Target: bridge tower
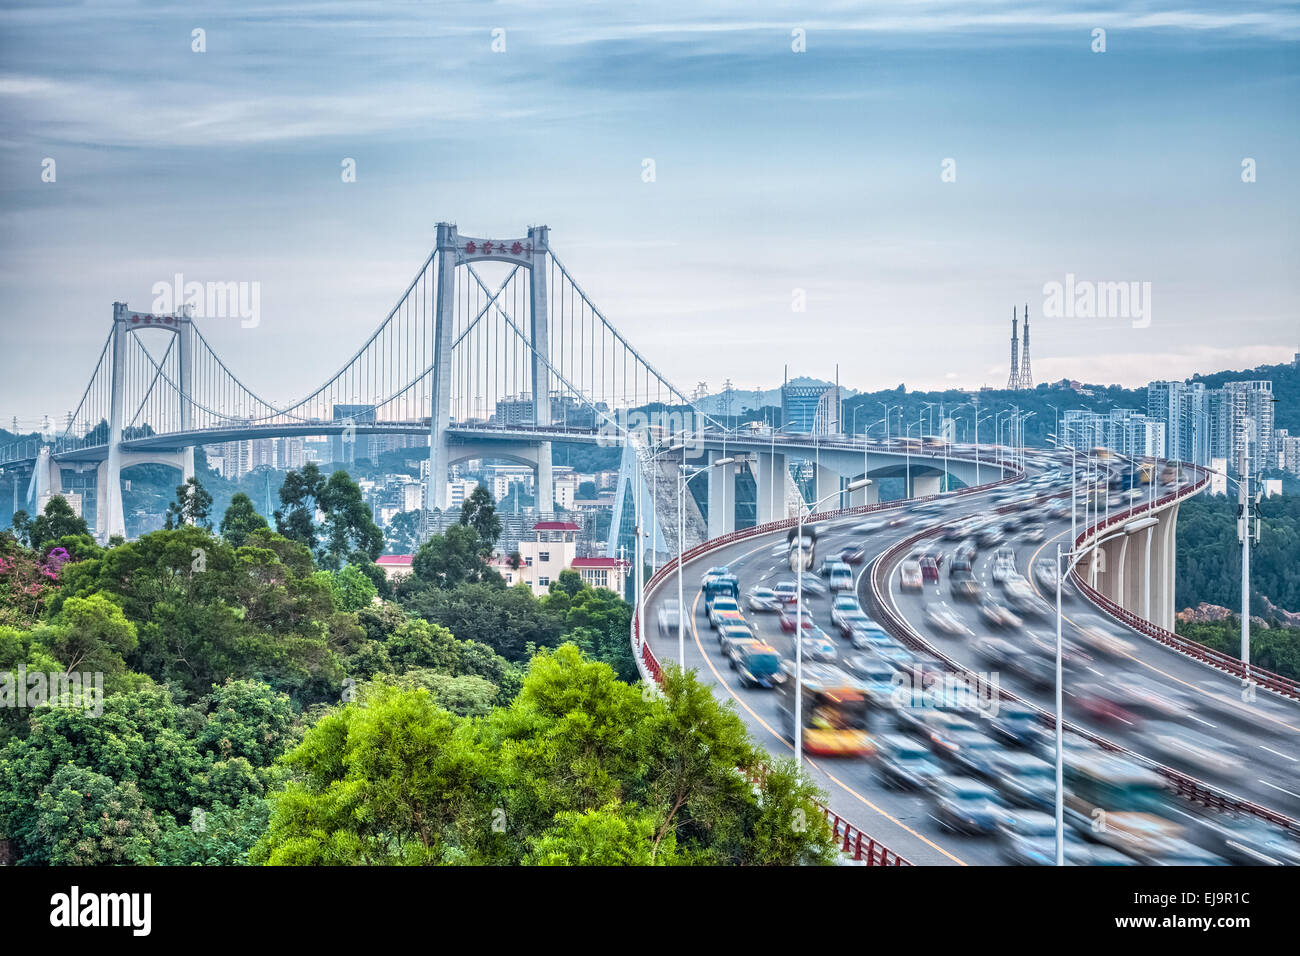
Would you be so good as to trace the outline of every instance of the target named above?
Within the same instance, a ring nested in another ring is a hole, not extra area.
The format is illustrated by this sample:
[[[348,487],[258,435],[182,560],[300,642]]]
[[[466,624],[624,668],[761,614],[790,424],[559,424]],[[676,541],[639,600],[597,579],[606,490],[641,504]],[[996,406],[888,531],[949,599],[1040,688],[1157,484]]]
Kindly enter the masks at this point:
[[[456,267],[467,262],[501,261],[525,268],[529,274],[529,324],[533,418],[535,426],[551,425],[551,370],[546,357],[549,353],[547,269],[550,230],[545,225],[529,227],[526,240],[510,242],[477,239],[460,235],[455,224],[442,222],[437,225],[436,247],[435,358],[432,376],[432,403],[430,425],[430,462],[426,499],[429,509],[445,510],[448,504],[449,434],[453,405],[452,387],[455,335]],[[551,442],[536,443],[536,498],[538,511],[549,510],[553,499]]]
[[[189,431],[193,426],[192,383],[192,351],[191,318],[187,309],[170,315],[158,315],[133,312],[126,303],[114,302],[113,307],[113,328],[110,347],[111,351],[107,454],[98,469],[96,480],[97,495],[96,532],[101,541],[126,534],[122,499],[121,472],[124,465],[132,464],[123,448],[125,420],[125,400],[127,372],[127,337],[144,329],[158,329],[176,334],[179,379],[178,412],[181,431]],[[181,470],[183,483],[194,475],[194,446],[188,446],[177,451],[171,463]],[[57,463],[51,462],[51,467],[58,468]]]

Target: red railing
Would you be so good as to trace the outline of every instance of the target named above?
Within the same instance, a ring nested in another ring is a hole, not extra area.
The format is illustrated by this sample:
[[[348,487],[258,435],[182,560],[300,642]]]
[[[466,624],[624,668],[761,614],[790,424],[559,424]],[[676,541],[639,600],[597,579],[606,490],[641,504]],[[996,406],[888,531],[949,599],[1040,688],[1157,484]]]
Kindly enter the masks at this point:
[[[1111,752],[1122,754],[1160,773],[1180,796],[1194,803],[1219,812],[1247,814],[1281,826],[1295,833],[1300,833],[1300,821],[1222,790],[1113,742],[1081,726],[1065,720],[1065,729]],[[884,552],[876,562],[871,575],[871,602],[877,621],[893,636],[911,649],[924,652],[940,660],[947,669],[974,681],[981,689],[984,685],[982,677],[948,656],[927,641],[902,618],[885,599],[890,568],[896,560],[920,542],[937,534],[943,529],[940,525],[917,532]],[[1045,726],[1055,731],[1055,717],[1052,712],[997,686],[998,697],[1033,709]],[[1200,486],[1194,485],[1162,500],[1166,502],[1195,492]],[[1113,524],[1122,519],[1112,517],[1106,524]],[[1252,674],[1258,674],[1260,669],[1252,667]],[[1122,520],[1132,520],[1127,513]]]
[[[1267,670],[1252,664],[1248,666],[1240,659],[1169,631],[1122,607],[1088,584],[1075,566],[1071,573],[1072,579],[1082,594],[1106,613],[1128,627],[1185,655],[1229,674],[1294,700],[1300,700],[1300,681]],[[1206,473],[1195,483],[1161,498],[1151,505],[1134,506],[1084,530],[1075,540],[1076,548],[1112,526],[1141,517],[1154,508],[1159,508],[1199,492],[1210,479]]]

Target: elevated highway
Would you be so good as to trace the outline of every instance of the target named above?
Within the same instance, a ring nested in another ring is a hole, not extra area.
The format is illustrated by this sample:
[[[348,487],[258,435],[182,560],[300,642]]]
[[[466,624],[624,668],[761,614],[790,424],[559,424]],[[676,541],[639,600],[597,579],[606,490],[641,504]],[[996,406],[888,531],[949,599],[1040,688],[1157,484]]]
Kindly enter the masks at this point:
[[[1294,828],[1300,813],[1300,789],[1295,784],[1300,758],[1300,709],[1284,692],[1294,684],[1267,688],[1268,675],[1256,675],[1260,690],[1247,705],[1230,661],[1207,661],[1203,648],[1148,627],[1155,637],[1126,630],[1112,617],[1101,622],[1131,646],[1117,655],[1075,656],[1079,666],[1067,672],[1066,721],[1072,730],[1160,769],[1182,797],[1170,806],[1192,843],[1216,853],[1233,818],[1271,821]],[[912,514],[917,503],[904,501],[855,509],[819,520],[818,554],[864,544],[879,560],[868,559],[855,573],[860,603],[882,624],[917,649],[978,673],[990,671],[988,661],[977,653],[981,639],[1013,636],[985,623],[975,603],[952,602],[946,574],[915,592],[900,587],[900,565],[918,548],[951,551],[957,542],[935,542],[935,531],[966,517],[986,517],[1007,506],[995,497],[1006,489],[995,486],[947,496],[941,513],[928,519]],[[700,577],[706,567],[726,564],[740,579],[742,592],[793,578],[785,559],[785,521],[755,529],[708,542],[686,554],[684,577],[688,619],[685,664],[734,706],[757,740],[775,754],[792,754],[792,743],[773,691],[740,687],[704,616]],[[804,765],[828,795],[829,809],[912,863],[927,865],[1000,863],[999,847],[992,839],[948,833],[934,818],[928,796],[885,788],[870,759],[811,758]],[[1069,543],[1069,515],[1046,516],[1050,501],[1069,501],[1067,492],[1052,489],[1033,508],[1044,516],[1041,538],[1008,541],[1018,567],[1050,614],[1037,620],[1027,614],[1023,630],[1054,639],[1054,593],[1032,574],[1035,562],[1055,553],[1057,540]],[[643,659],[649,668],[678,657],[676,633],[655,627],[659,612],[676,597],[675,565],[662,569],[647,586]],[[1077,577],[1069,581],[1063,608],[1067,640],[1082,646],[1076,625],[1120,608],[1099,608],[1093,600],[1106,600]],[[1087,698],[1090,686],[1124,686],[1151,695],[1152,704],[1140,717]],[[1051,711],[1053,689],[1001,668],[1001,691],[1009,697]],[[1220,743],[1213,761],[1155,740],[1186,730],[1207,734]],[[971,632],[963,637],[948,636],[926,624],[925,605],[941,600]],[[794,645],[771,615],[747,615],[762,637],[788,657]],[[993,592],[993,549],[983,549],[973,570],[979,585]],[[903,520],[866,536],[852,529],[874,513]],[[807,602],[813,620],[831,634],[828,600]],[[1160,499],[1183,496],[1200,489],[1161,486]],[[842,659],[853,653],[847,642],[836,638]],[[1069,831],[1066,843],[1084,839]]]

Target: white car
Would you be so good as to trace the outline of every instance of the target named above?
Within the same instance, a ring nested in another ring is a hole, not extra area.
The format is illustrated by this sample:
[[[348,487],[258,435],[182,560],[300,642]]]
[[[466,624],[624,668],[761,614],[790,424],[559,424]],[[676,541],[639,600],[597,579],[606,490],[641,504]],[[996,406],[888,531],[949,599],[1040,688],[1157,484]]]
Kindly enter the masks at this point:
[[[676,631],[681,621],[678,602],[673,599],[664,601],[658,612],[658,628],[661,635]]]
[[[933,627],[950,635],[969,637],[973,635],[972,629],[964,623],[946,602],[931,602],[926,605],[923,612],[924,620]]]
[[[919,561],[907,560],[900,566],[900,587],[904,590],[918,591],[923,589],[923,580],[921,568]]]
[[[773,612],[779,610],[784,603],[773,589],[764,587],[752,589],[747,597],[747,606],[751,611],[760,612]]]
[[[1079,614],[1072,619],[1079,633],[1081,642],[1093,651],[1112,656],[1121,656],[1132,653],[1135,649],[1134,644],[1118,636],[1097,615],[1087,614]]]

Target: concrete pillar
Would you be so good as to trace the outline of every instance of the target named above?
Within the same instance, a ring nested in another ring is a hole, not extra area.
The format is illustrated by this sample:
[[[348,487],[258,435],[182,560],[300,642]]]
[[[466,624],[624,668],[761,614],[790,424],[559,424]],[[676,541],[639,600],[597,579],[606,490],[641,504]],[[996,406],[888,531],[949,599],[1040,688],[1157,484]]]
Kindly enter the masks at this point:
[[[939,494],[942,488],[942,476],[936,475],[918,475],[914,472],[912,476],[912,487],[908,491],[907,497],[925,497]]]
[[[99,495],[105,506],[97,510],[96,533],[102,545],[115,535],[125,536],[124,516],[121,492],[121,469],[124,405],[126,337],[129,333],[126,319],[127,307],[125,303],[114,303],[114,328],[112,346],[111,385],[108,443],[108,455],[98,474],[101,491]]]
[[[785,454],[779,453],[758,453],[755,470],[757,521],[761,524],[785,518],[785,487],[788,464]]]
[[[736,464],[710,468],[707,472],[708,480],[708,534],[711,539],[735,530],[735,474]],[[709,451],[708,455],[710,463],[724,457],[721,451]]]
[[[816,477],[811,505],[821,498],[830,495],[841,488],[843,484],[839,472],[825,464],[816,464],[814,468]],[[832,497],[820,505],[816,510],[822,512],[840,510],[843,506],[839,497]]]
[[[552,480],[552,445],[550,441],[540,443],[537,449],[537,464],[535,468],[536,483],[535,490],[535,507],[538,512],[555,510],[553,485]]]
[[[458,255],[456,226],[440,222],[437,227],[436,261],[435,270],[437,278],[434,339],[435,357],[432,375],[432,395],[429,470],[426,500],[428,509],[446,510],[447,505],[448,458],[449,454],[446,431],[451,411],[452,350],[455,319],[455,271]]]
[[[183,431],[190,431],[194,427],[192,394],[192,356],[193,334],[190,318],[187,310],[177,314],[176,333],[178,337],[179,388],[180,424]],[[194,474],[194,446],[187,446],[181,451],[182,465],[182,484],[186,483]]]
[[[1158,617],[1160,626],[1171,631],[1175,629],[1175,610],[1177,514],[1179,506],[1175,504],[1163,513],[1160,528],[1165,537],[1163,554],[1165,567],[1164,579],[1166,583],[1162,591],[1158,595],[1160,599],[1158,606],[1153,599],[1152,612]]]
[[[547,269],[548,227],[544,226],[529,227],[528,234],[532,250],[529,281],[530,295],[530,324],[534,423],[539,426],[549,426],[552,421],[550,406],[550,371],[545,357],[549,355],[549,337],[547,295]],[[550,482],[548,458],[547,479],[548,490]]]

